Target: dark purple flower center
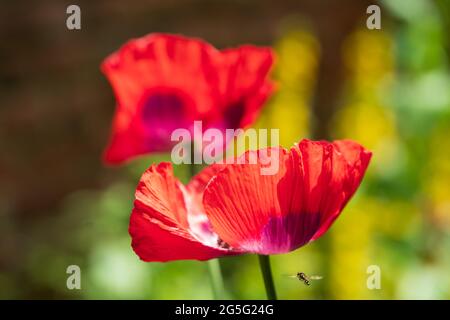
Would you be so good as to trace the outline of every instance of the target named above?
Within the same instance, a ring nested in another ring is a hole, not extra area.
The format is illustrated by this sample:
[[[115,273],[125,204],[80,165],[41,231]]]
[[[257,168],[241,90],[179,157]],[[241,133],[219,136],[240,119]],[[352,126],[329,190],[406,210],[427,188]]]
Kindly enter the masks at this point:
[[[238,128],[240,127],[240,123],[244,114],[245,108],[244,103],[245,102],[242,101],[235,103],[226,109],[224,115],[226,123],[226,128],[232,128],[230,129]]]
[[[175,93],[162,93],[158,92],[152,94],[147,97],[142,108],[141,114],[142,120],[149,133],[170,140],[170,136],[173,130],[180,128],[185,128],[189,125],[185,110],[185,103],[179,95]]]
[[[250,251],[266,254],[270,254],[285,253],[293,250],[309,242],[320,226],[320,214],[309,214],[305,213],[297,214],[292,213],[281,217],[271,217],[263,229],[261,234],[261,238],[254,243],[250,243],[249,250]]]

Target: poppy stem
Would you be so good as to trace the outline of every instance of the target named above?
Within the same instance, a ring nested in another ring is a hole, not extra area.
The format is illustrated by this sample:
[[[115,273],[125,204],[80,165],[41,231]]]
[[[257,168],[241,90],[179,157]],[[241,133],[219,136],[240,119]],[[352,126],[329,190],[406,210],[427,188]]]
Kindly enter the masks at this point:
[[[225,299],[225,289],[221,271],[220,263],[219,259],[212,259],[207,262],[208,266],[209,274],[211,282],[214,300],[220,300]]]
[[[268,300],[277,300],[277,297],[273,280],[270,263],[270,257],[267,255],[258,255],[260,267],[264,281],[267,297]]]

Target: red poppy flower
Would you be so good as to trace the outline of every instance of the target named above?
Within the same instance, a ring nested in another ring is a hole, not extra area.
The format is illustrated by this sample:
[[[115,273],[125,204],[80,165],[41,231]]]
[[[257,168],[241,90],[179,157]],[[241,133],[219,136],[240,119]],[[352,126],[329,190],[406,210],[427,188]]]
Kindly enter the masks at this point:
[[[144,174],[137,188],[135,204],[130,220],[129,232],[132,238],[132,247],[143,261],[165,261],[183,259],[204,260],[224,255],[246,253],[269,254],[286,253],[317,239],[328,230],[359,186],[371,157],[371,153],[355,142],[344,140],[332,142],[303,140],[288,151],[282,148],[271,148],[269,152],[276,152],[280,170],[275,175],[260,175],[261,167],[267,164],[265,150],[249,151],[244,156],[246,160],[256,155],[257,163],[214,165],[206,168],[185,187],[173,176],[171,164],[165,163],[151,166]]]
[[[173,144],[170,140],[173,129],[184,128],[192,131],[193,120],[202,121],[203,129],[216,128],[223,130],[248,127],[256,118],[264,102],[272,92],[273,84],[267,77],[273,62],[273,54],[271,48],[260,48],[248,45],[234,49],[218,50],[204,41],[180,36],[163,34],[151,34],[144,37],[129,41],[117,52],[106,58],[102,65],[102,69],[113,87],[117,101],[117,106],[113,121],[112,135],[104,156],[105,161],[110,164],[119,163],[135,156],[147,153],[169,151]]]

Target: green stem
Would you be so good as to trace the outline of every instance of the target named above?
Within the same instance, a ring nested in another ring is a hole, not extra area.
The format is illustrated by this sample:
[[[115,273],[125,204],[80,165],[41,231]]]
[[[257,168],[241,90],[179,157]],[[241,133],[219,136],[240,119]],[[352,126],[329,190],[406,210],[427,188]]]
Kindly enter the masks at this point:
[[[211,282],[214,300],[220,300],[225,299],[225,289],[223,280],[221,270],[219,259],[212,259],[207,262],[208,266],[209,274]]]
[[[258,255],[260,267],[264,281],[267,296],[268,300],[277,300],[277,298],[274,284],[271,269],[270,263],[270,259],[268,255]]]

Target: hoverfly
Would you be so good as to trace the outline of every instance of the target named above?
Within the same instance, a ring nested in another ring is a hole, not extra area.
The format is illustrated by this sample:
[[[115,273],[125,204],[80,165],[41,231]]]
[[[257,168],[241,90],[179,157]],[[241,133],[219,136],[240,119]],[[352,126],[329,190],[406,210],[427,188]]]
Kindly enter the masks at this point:
[[[319,280],[323,278],[322,276],[312,275],[313,276],[308,276],[304,273],[303,272],[299,272],[295,275],[290,275],[287,277],[296,278],[300,281],[304,282],[305,284],[309,286],[312,279],[313,280]]]

